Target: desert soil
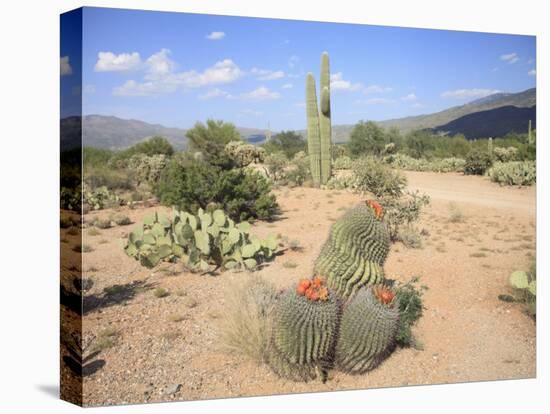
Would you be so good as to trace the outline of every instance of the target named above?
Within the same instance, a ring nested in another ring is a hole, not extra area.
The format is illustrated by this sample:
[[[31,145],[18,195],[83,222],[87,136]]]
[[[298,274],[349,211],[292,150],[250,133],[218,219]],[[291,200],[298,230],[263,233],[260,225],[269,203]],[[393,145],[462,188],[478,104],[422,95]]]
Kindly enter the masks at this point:
[[[498,295],[511,293],[508,284],[509,273],[518,269],[527,269],[535,254],[536,188],[500,187],[484,178],[447,174],[408,172],[409,187],[430,194],[431,202],[418,225],[425,234],[422,249],[409,249],[400,243],[393,244],[386,266],[387,277],[403,281],[419,275],[421,283],[429,287],[424,297],[426,311],[413,330],[423,349],[398,349],[378,368],[364,376],[352,376],[332,371],[327,382],[295,383],[278,378],[267,366],[224,350],[219,338],[219,327],[223,322],[225,295],[231,285],[247,275],[241,273],[225,272],[217,276],[206,276],[169,268],[153,271],[142,268],[121,250],[130,226],[116,226],[91,237],[84,228],[84,242],[94,250],[83,254],[85,277],[93,278],[94,286],[86,295],[102,295],[103,290],[114,285],[124,285],[118,300],[101,304],[83,317],[83,333],[86,341],[109,334],[110,345],[98,355],[106,365],[84,379],[84,403],[89,406],[174,400],[187,400],[289,393],[535,377],[536,373],[535,323],[520,304],[499,301]],[[283,216],[273,223],[257,222],[252,231],[261,236],[273,233],[299,241],[302,251],[285,251],[259,273],[282,289],[311,274],[313,262],[334,220],[364,198],[359,195],[343,191],[303,188],[276,190]],[[157,206],[132,210],[122,209],[135,223],[154,211],[168,210]],[[450,222],[450,203],[464,215],[463,222]],[[160,299],[153,294],[156,287],[165,288],[170,294]],[[86,215],[88,222],[95,215],[107,218],[109,210]],[[77,237],[65,235],[67,243],[77,243]]]

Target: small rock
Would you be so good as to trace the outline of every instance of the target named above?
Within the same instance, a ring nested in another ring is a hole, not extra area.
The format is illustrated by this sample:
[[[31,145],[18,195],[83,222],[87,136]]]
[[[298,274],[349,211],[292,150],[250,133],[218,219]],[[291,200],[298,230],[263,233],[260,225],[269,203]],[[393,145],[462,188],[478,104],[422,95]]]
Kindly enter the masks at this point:
[[[165,391],[165,394],[170,395],[177,393],[180,389],[182,385],[180,384],[172,384],[167,387]]]

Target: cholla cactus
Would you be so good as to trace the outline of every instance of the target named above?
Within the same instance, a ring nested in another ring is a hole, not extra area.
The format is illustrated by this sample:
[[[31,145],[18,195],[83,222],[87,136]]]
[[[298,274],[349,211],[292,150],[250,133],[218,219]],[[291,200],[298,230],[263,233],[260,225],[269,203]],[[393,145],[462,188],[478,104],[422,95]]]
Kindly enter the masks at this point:
[[[242,141],[230,141],[225,147],[225,151],[228,156],[240,167],[244,167],[256,162],[256,163],[263,162],[265,157],[265,151],[264,149],[251,144],[247,144]]]
[[[352,298],[343,311],[338,342],[336,348],[335,364],[339,369],[352,374],[362,374],[374,368],[393,350],[399,322],[399,304],[394,292],[386,287],[379,285],[362,289]]]
[[[331,366],[334,355],[334,348],[339,324],[340,308],[338,300],[321,279],[316,277],[311,280],[301,280],[296,288],[292,288],[283,294],[274,311],[273,330],[271,345],[268,361],[273,370],[280,376],[296,381],[307,381],[316,377],[318,370],[323,371]]]
[[[333,224],[328,239],[323,246],[315,264],[316,273],[327,279],[328,286],[344,298],[348,298],[365,285],[380,283],[384,279],[383,266],[389,251],[390,241],[388,230],[381,220],[383,213],[382,207],[376,201],[369,201],[350,210]]]
[[[168,159],[165,154],[157,154],[150,156],[143,154],[136,154],[129,159],[128,166],[138,181],[138,185],[143,182],[154,184],[159,181],[162,171],[166,167]]]

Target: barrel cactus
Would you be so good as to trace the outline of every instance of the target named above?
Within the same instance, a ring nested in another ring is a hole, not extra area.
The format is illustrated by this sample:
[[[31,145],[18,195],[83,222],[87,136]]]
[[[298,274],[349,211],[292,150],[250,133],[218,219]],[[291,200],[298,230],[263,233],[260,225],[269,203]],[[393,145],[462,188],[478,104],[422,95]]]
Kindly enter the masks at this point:
[[[339,302],[337,298],[320,278],[316,277],[311,280],[305,279],[301,280],[296,288],[292,288],[282,295],[274,311],[271,344],[268,361],[273,370],[282,377],[297,381],[306,381],[316,378],[318,372],[324,373],[330,367],[334,357],[334,349],[339,325],[340,309]]]
[[[363,286],[379,283],[384,280],[383,265],[389,252],[390,242],[389,234],[385,225],[382,221],[383,209],[377,202],[371,200],[357,206],[350,210],[333,224],[328,239],[323,246],[315,264],[316,273],[327,280],[327,286],[347,300]]]
[[[376,367],[394,349],[399,320],[399,304],[394,292],[390,289],[381,285],[376,285],[361,289],[348,303],[343,311],[338,342],[336,347],[335,364],[342,371],[353,374],[362,374]]]

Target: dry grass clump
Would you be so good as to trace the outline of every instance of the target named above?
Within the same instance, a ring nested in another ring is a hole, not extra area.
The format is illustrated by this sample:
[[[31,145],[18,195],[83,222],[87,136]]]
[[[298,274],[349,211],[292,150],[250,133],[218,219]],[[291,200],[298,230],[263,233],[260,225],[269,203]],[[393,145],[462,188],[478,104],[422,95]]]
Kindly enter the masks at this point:
[[[449,205],[449,212],[450,210],[449,217],[449,222],[454,223],[460,223],[465,221],[465,218],[463,213],[456,204],[456,203],[451,202]]]
[[[226,296],[227,300],[226,309],[219,322],[222,344],[227,350],[240,353],[260,362],[264,360],[269,342],[270,322],[270,316],[277,298],[277,292],[274,286],[258,275],[249,275],[245,281],[237,282],[230,288]]]

